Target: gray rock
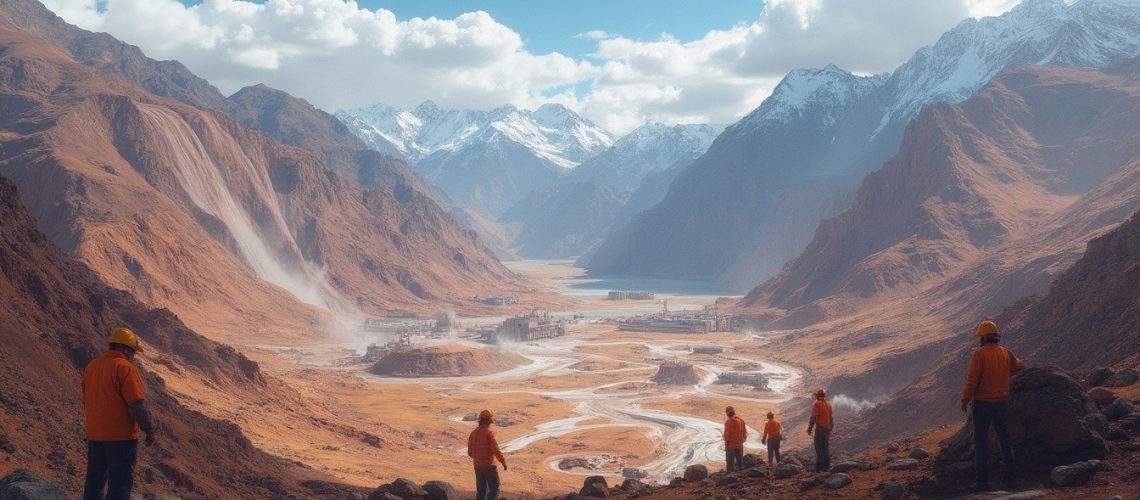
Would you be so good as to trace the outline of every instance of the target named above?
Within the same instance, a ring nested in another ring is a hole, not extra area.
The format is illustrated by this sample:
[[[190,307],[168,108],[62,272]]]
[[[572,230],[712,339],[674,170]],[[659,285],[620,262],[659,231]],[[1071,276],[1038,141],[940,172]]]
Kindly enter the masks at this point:
[[[856,461],[844,461],[833,466],[830,471],[832,473],[844,473],[849,472],[853,470],[861,470],[861,463]]]
[[[1017,452],[1019,468],[1027,470],[1049,470],[1055,466],[1083,460],[1103,458],[1108,450],[1104,437],[1107,432],[1107,420],[1087,394],[1088,389],[1068,372],[1054,367],[1034,367],[1020,372],[1011,379],[1011,395],[1007,411],[1007,426],[1013,447]],[[951,464],[974,460],[972,414],[960,431],[941,443],[936,467],[939,477],[954,475],[946,467]],[[991,449],[996,461],[1001,449],[991,435]]]
[[[1132,385],[1140,381],[1140,375],[1135,369],[1128,368],[1114,374],[1107,378],[1102,385],[1109,387],[1123,387]]]
[[[990,499],[991,500],[1024,500],[1047,497],[1049,495],[1045,492],[1040,490],[1028,490]]]
[[[748,471],[747,476],[753,478],[767,478],[771,475],[767,468],[753,468]]]
[[[631,493],[635,493],[643,491],[649,489],[646,485],[637,479],[631,478],[626,478],[623,482],[619,488],[624,492]]]
[[[1096,460],[1089,460],[1062,466],[1055,467],[1050,473],[1050,480],[1055,484],[1063,487],[1084,485],[1092,478],[1100,467],[1100,461]]]
[[[931,457],[931,453],[924,449],[920,448],[916,448],[909,454],[909,458],[912,458],[918,460],[923,460]]]
[[[766,464],[766,458],[760,456],[755,454],[750,453],[744,455],[743,464],[745,468],[750,468],[760,466]]]
[[[380,486],[373,493],[373,495],[386,493],[399,498],[408,499],[414,498],[419,499],[425,495],[425,491],[415,483],[405,478],[399,478],[391,483]]]
[[[1103,367],[1096,367],[1084,377],[1084,384],[1088,387],[1095,387],[1103,385],[1104,381],[1116,373],[1111,368]]]
[[[647,477],[649,475],[647,473],[639,469],[630,467],[626,467],[622,469],[622,477],[625,478],[642,479]]]
[[[918,469],[919,464],[918,460],[911,458],[905,458],[890,462],[886,466],[887,470],[901,471],[914,470]]]
[[[799,485],[800,491],[806,491],[810,489],[820,485],[824,483],[823,478],[816,476],[810,476],[799,481]]]
[[[774,475],[775,479],[782,479],[794,476],[802,472],[802,467],[795,464],[787,463],[789,464],[782,464],[775,468]]]
[[[893,481],[881,482],[874,489],[880,493],[880,497],[884,500],[899,500],[904,497],[906,490],[901,484]]]
[[[587,477],[584,481],[583,487],[579,491],[580,496],[603,498],[609,497],[609,492],[608,485],[605,478],[602,476],[596,475]]]
[[[842,473],[835,473],[828,477],[824,482],[824,486],[829,489],[838,489],[843,488],[851,484],[853,480],[849,475]]]
[[[708,477],[709,473],[707,467],[701,464],[694,465],[691,465],[686,468],[683,475],[685,481],[690,482],[695,482],[700,481]]]
[[[1130,399],[1124,397],[1115,399],[1112,403],[1105,407],[1102,411],[1106,418],[1111,421],[1119,419],[1133,412],[1134,411],[1134,407]]]
[[[47,481],[29,471],[22,469],[16,469],[0,480],[0,500],[68,500],[67,492],[58,485]]]
[[[423,486],[427,500],[461,500],[462,497],[452,485],[443,481],[434,480],[426,482]]]

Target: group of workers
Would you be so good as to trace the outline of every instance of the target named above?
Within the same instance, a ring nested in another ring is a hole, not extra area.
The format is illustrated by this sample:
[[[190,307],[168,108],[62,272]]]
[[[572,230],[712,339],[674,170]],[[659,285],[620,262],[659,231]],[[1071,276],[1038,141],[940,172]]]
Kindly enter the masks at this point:
[[[115,328],[108,339],[109,349],[85,368],[82,379],[82,386],[88,458],[83,498],[87,500],[130,500],[139,439],[145,434],[145,445],[150,446],[156,442],[156,427],[147,408],[143,382],[132,361],[143,349],[136,334],[128,328]],[[992,425],[999,441],[1006,481],[1011,487],[1017,483],[1013,454],[1005,419],[1011,374],[1025,369],[1025,365],[1009,351],[999,345],[1001,337],[996,324],[988,319],[979,323],[973,331],[980,345],[972,354],[961,400],[961,411],[966,412],[972,401],[977,481],[972,487],[975,491],[988,490],[988,433]],[[495,460],[507,471],[507,465],[491,426],[494,421],[494,412],[484,409],[478,416],[478,426],[468,437],[468,455],[472,458],[476,483],[476,500],[498,499],[500,482]],[[816,472],[830,471],[830,436],[834,426],[833,412],[824,389],[817,389],[807,429],[808,435],[813,436]],[[726,452],[726,471],[742,470],[747,426],[732,406],[727,406],[723,436]],[[768,411],[761,443],[767,447],[769,466],[779,463],[783,428],[773,413]]]
[[[834,421],[832,407],[826,400],[826,392],[819,388],[815,393],[816,400],[812,407],[807,434],[813,436],[816,458],[814,471],[829,471],[830,464],[829,440]],[[726,471],[732,472],[741,470],[743,466],[744,444],[747,438],[747,427],[743,419],[736,415],[734,406],[727,406],[725,412],[728,419],[725,421],[723,435],[726,453]],[[775,417],[774,413],[770,411],[766,415],[761,442],[768,450],[768,465],[772,466],[780,464],[780,448],[783,437],[782,425]]]

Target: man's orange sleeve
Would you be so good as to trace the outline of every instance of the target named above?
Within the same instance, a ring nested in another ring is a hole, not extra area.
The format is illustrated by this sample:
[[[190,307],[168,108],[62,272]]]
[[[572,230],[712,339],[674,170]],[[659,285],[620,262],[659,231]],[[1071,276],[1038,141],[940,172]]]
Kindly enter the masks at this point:
[[[972,400],[981,378],[981,369],[980,354],[976,351],[972,354],[965,385],[963,391],[962,400],[967,401]]]

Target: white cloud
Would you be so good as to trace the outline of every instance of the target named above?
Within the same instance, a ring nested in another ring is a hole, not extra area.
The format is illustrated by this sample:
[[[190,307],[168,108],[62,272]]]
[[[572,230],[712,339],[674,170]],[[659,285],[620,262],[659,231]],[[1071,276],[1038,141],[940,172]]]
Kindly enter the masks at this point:
[[[381,103],[408,108],[430,98],[445,106],[486,109],[507,103],[530,109],[548,101],[560,102],[620,134],[650,120],[668,122],[732,122],[756,107],[788,70],[832,64],[860,73],[890,71],[965,17],[1001,14],[1015,2],[1009,0],[770,0],[757,21],[710,31],[698,40],[682,41],[666,34],[655,40],[635,40],[598,30],[583,32],[577,38],[597,41],[595,52],[581,61],[557,53],[532,54],[516,31],[478,10],[450,19],[398,19],[388,10],[370,11],[346,0],[208,0],[189,8],[174,0],[43,0],[47,6],[68,21],[88,29],[106,31],[159,59],[177,59],[227,93],[261,82],[302,97],[327,110]],[[571,89],[586,88],[580,95]]]

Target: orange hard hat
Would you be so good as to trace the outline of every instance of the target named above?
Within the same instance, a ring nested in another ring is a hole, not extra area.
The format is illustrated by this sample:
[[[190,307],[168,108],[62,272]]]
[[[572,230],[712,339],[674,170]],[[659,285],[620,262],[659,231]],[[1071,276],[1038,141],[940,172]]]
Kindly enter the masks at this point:
[[[735,412],[733,406],[726,406],[725,411],[726,413],[730,414],[734,414]]]
[[[993,320],[987,319],[979,322],[975,329],[975,336],[979,337],[983,337],[991,335],[995,335],[999,333],[996,323]]]
[[[489,422],[494,422],[494,413],[488,409],[484,409],[479,413],[478,420],[485,420]]]
[[[109,343],[122,345],[130,348],[139,353],[143,352],[143,349],[136,334],[131,329],[124,327],[120,327],[112,330],[108,340]]]
[[[822,398],[826,397],[826,391],[821,388],[816,390],[814,394],[818,398]]]

